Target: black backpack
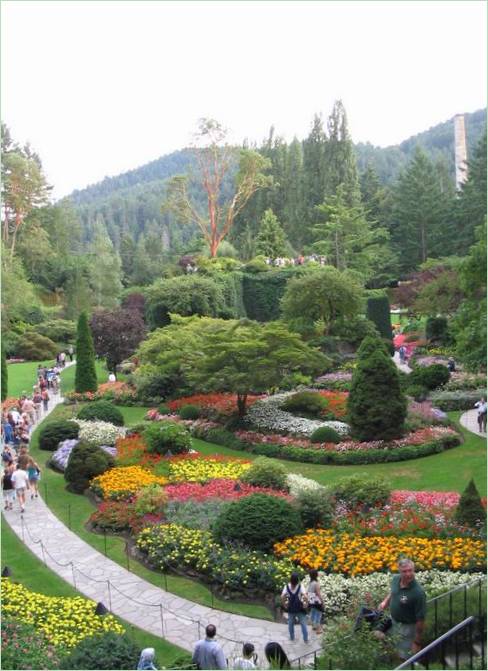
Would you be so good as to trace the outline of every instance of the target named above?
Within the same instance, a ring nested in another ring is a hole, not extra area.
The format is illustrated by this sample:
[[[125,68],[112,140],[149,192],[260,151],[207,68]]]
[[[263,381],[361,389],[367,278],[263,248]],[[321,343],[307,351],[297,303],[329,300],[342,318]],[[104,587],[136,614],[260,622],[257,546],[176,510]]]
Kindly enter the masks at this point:
[[[286,587],[288,595],[288,604],[287,611],[290,613],[302,613],[306,611],[300,598],[301,586],[299,586],[295,593],[291,592],[288,583]]]

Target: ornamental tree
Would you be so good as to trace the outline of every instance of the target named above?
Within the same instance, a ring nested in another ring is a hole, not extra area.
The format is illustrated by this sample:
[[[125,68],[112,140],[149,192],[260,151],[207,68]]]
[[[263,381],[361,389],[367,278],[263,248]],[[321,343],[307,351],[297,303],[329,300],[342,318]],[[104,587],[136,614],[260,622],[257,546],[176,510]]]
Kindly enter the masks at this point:
[[[79,317],[77,330],[76,353],[75,390],[78,393],[83,393],[89,391],[96,391],[98,386],[95,365],[95,353],[92,336],[86,312],[82,312]]]
[[[386,352],[385,345],[380,338],[369,337],[364,345],[358,350],[358,364],[353,375],[351,389],[348,399],[348,419],[353,437],[360,441],[389,440],[400,437],[403,432],[405,419],[407,412],[407,404],[406,399],[401,389],[398,371],[390,356]]]
[[[116,309],[114,310],[100,310],[95,312],[90,319],[90,327],[92,332],[95,351],[98,356],[106,359],[108,369],[115,372],[117,365],[132,355],[143,338],[145,333],[145,326],[143,318],[139,312],[125,309]]]

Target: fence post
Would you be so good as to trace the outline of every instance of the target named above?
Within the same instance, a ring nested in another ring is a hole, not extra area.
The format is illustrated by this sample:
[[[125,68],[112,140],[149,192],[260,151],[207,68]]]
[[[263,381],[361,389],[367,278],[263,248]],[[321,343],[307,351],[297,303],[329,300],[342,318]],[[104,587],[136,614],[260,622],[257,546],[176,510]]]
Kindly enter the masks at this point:
[[[107,583],[108,591],[109,605],[109,609],[111,613],[112,611],[111,592],[110,585],[110,581],[108,578]]]
[[[73,584],[75,588],[76,590],[77,588],[77,587],[75,575],[75,571],[73,562],[71,562],[72,574],[73,580]]]
[[[163,637],[164,639],[164,623],[163,612],[163,608],[162,604],[159,605],[160,609],[161,628],[162,639]]]

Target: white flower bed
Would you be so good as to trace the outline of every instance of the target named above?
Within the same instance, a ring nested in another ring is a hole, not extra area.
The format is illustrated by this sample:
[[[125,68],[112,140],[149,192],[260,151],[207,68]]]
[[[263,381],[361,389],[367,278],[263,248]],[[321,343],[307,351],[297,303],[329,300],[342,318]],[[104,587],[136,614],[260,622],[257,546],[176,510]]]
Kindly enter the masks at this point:
[[[294,391],[281,393],[256,401],[249,409],[246,416],[246,422],[256,428],[264,430],[291,434],[297,436],[301,436],[310,437],[317,428],[326,426],[332,428],[341,435],[346,435],[349,431],[349,427],[346,423],[338,421],[323,421],[297,417],[290,413],[285,411],[280,408],[286,398],[295,393]]]
[[[319,571],[319,583],[326,613],[327,616],[338,616],[350,611],[355,612],[360,604],[375,607],[382,601],[389,592],[392,578],[392,574],[386,573],[374,573],[364,576],[346,577],[339,574],[326,574]],[[472,582],[480,578],[485,577],[483,573],[464,573],[448,571],[433,570],[427,571],[416,572],[416,579],[425,590],[428,599],[446,592],[459,585]],[[308,586],[309,581],[308,577],[303,580],[304,589]]]
[[[289,489],[291,495],[295,497],[304,491],[319,490],[325,490],[325,488],[317,482],[313,480],[309,479],[297,474],[291,473],[287,475],[287,482]]]
[[[80,427],[79,439],[98,446],[105,445],[114,446],[118,437],[124,437],[126,433],[126,429],[123,427],[119,427],[107,422],[99,421],[94,422],[81,420],[75,420]]]

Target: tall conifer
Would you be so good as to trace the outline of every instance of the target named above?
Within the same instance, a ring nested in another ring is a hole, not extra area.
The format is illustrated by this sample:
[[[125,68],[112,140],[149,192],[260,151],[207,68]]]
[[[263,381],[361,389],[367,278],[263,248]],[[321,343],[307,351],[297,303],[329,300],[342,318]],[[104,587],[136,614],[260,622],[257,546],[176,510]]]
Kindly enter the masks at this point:
[[[97,378],[95,366],[95,353],[91,331],[89,326],[86,312],[82,312],[79,317],[77,330],[76,355],[75,392],[82,393],[97,390]]]

